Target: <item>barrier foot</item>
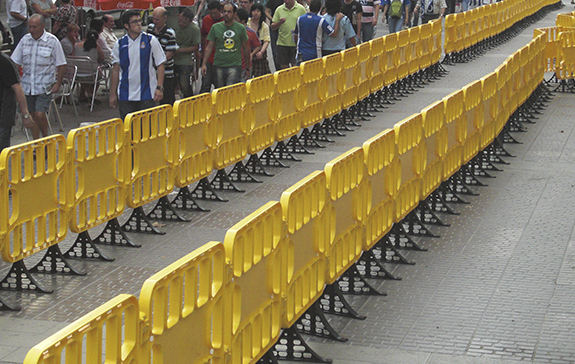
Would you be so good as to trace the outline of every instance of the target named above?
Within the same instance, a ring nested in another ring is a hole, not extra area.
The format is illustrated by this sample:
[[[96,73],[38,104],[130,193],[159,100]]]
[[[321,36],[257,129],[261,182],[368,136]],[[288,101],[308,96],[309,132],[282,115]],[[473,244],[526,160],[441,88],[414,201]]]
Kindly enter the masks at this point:
[[[290,153],[303,154],[308,154],[313,155],[314,153],[305,148],[299,141],[299,140],[296,134],[295,136],[291,137],[289,141],[285,146],[286,150]]]
[[[484,187],[489,185],[484,183],[477,179],[471,168],[467,164],[462,166],[456,174],[466,186],[475,186]],[[467,191],[463,190],[456,190],[456,192],[472,195],[480,195],[470,190]]]
[[[429,210],[435,212],[440,212],[452,215],[459,215],[459,213],[453,210],[447,203],[444,199],[444,197],[440,190],[442,187],[441,185],[437,190],[433,191],[426,199],[424,202]]]
[[[278,360],[303,361],[307,362],[328,363],[333,363],[332,359],[328,359],[324,358],[315,352],[305,341],[301,335],[293,325],[292,327],[283,330],[277,342],[273,347],[274,355]]]
[[[336,282],[341,290],[344,294],[356,295],[379,296],[386,296],[387,294],[383,292],[380,292],[376,289],[360,275],[355,265],[353,265],[348,269],[338,278]]]
[[[347,125],[358,126],[360,125],[356,123],[353,120],[353,113],[351,113],[349,109],[343,109],[337,118],[334,119],[336,123],[336,129],[339,130],[350,131],[350,132],[355,130],[351,128]]]
[[[454,195],[459,194],[469,195],[474,196],[478,196],[479,194],[471,190],[465,182],[464,176],[462,175],[461,170],[452,175],[448,180],[450,190]],[[469,204],[469,202],[464,201],[460,198],[461,202],[451,201],[450,202]]]
[[[423,236],[424,237],[439,238],[440,236],[433,233],[426,227],[424,225],[417,213],[417,209],[413,209],[402,221],[401,224],[403,229],[407,235]]]
[[[84,231],[79,233],[75,241],[71,247],[62,255],[66,258],[91,259],[106,261],[114,261],[114,258],[110,258],[103,254],[100,249],[91,238],[88,231]]]
[[[201,179],[195,189],[191,192],[190,196],[197,199],[206,200],[216,201],[223,202],[227,202],[228,200],[221,197],[214,188],[209,181],[207,177]]]
[[[529,130],[523,126],[522,121],[519,120],[519,113],[516,111],[510,118],[507,124],[508,131],[511,132],[526,132]]]
[[[325,135],[339,136],[343,137],[346,135],[339,131],[336,124],[340,116],[339,117],[339,114],[325,120],[322,125],[322,130]]]
[[[192,196],[188,186],[181,187],[177,195],[171,202],[171,203],[175,208],[185,210],[189,210],[205,212],[209,212],[210,210],[202,207],[198,204]]]
[[[252,154],[244,166],[247,171],[251,174],[268,176],[273,178],[274,174],[267,171],[261,161],[257,154]]]
[[[264,150],[260,158],[259,158],[262,165],[266,166],[284,168],[289,168],[289,166],[284,164],[284,163],[275,156],[273,151],[272,151],[271,147],[269,147]]]
[[[509,130],[507,130],[507,126],[506,128],[504,128],[502,132],[503,142],[504,143],[522,144],[522,142],[520,142],[514,138],[510,133],[509,135]]]
[[[301,159],[297,158],[291,154],[288,150],[284,141],[279,141],[273,151],[273,155],[274,155],[276,159],[283,160],[289,160],[297,162],[301,162]]]
[[[51,293],[54,291],[46,289],[33,277],[31,273],[25,265],[23,259],[13,263],[8,273],[0,283],[0,290],[29,291],[41,293]]]
[[[455,186],[453,182],[452,183],[451,178],[449,180],[441,184],[440,187],[439,194],[441,192],[442,200],[448,203],[469,204],[469,202],[465,200],[458,196],[454,190]],[[462,187],[465,188],[464,184]]]
[[[160,235],[165,235],[167,232],[160,231],[148,217],[143,210],[143,207],[138,207],[133,209],[132,213],[127,221],[121,228],[126,232],[143,233],[153,234]]]
[[[294,325],[299,332],[306,334],[342,342],[348,341],[348,338],[341,336],[331,325],[328,321],[324,313],[321,309],[318,301],[315,301],[295,323]]]
[[[190,222],[192,219],[187,219],[181,216],[178,212],[170,202],[167,196],[162,196],[158,201],[155,207],[148,213],[147,217],[153,220],[170,221]]]
[[[334,141],[328,138],[324,131],[322,127],[322,123],[318,123],[313,126],[313,127],[310,133],[309,134],[311,139],[318,141],[333,143]]]
[[[250,172],[245,168],[244,164],[240,161],[235,164],[233,169],[228,175],[229,179],[233,182],[257,183],[261,183],[264,181],[259,180],[252,176]]]
[[[365,251],[355,264],[356,268],[360,275],[366,278],[376,279],[397,280],[401,280],[401,277],[396,276],[387,270],[381,262],[375,258],[374,254],[370,249],[369,251]]]
[[[405,264],[410,265],[415,265],[416,263],[407,259],[396,247],[392,244],[387,235],[386,234],[376,245],[377,249],[381,251],[379,260],[389,263]]]
[[[278,362],[273,353],[273,349],[269,349],[257,362],[257,364],[277,364]]]
[[[500,135],[500,137],[496,138],[492,144],[493,146],[494,155],[501,156],[510,157],[514,157],[516,156],[512,154],[507,151],[504,147],[503,140],[502,142],[503,136],[504,135]],[[510,164],[508,163],[503,163],[506,164]]]
[[[5,300],[0,297],[0,311],[19,311],[22,310],[18,307],[15,307],[11,305],[8,304]]]
[[[493,163],[497,163],[493,161],[492,162],[490,154],[486,151],[490,146],[487,147],[487,148],[479,153],[474,159],[476,164],[476,168],[483,169],[481,170],[488,171],[501,172],[504,171],[500,168],[496,167]]]
[[[394,246],[399,249],[405,249],[419,251],[427,251],[428,249],[422,247],[414,241],[404,227],[403,223],[399,222],[401,223],[394,224],[390,232],[386,235],[389,242]]]
[[[316,140],[318,139],[313,138],[310,131],[306,128],[304,128],[298,140],[304,148],[308,147],[313,148],[325,148],[325,146],[321,144]]]
[[[108,245],[125,247],[138,248],[142,245],[133,243],[131,240],[122,229],[116,217],[112,220],[108,221],[103,231],[96,238],[92,239],[93,243]]]
[[[49,247],[43,257],[33,268],[29,269],[29,273],[54,274],[60,274],[82,276],[84,276],[88,273],[77,271],[64,256],[59,248],[58,244]]]
[[[469,171],[471,172],[473,176],[477,177],[492,178],[497,178],[487,172],[488,170],[499,171],[501,170],[495,168],[492,164],[487,161],[482,159],[483,157],[482,153],[480,152],[469,162],[468,167]]]
[[[234,192],[245,192],[245,191],[236,186],[232,181],[224,169],[219,169],[216,174],[210,183],[214,189],[218,190]]]
[[[349,303],[343,294],[337,282],[325,286],[324,292],[318,300],[320,309],[325,313],[361,320],[365,320],[366,316],[359,314]]]
[[[428,199],[424,199],[426,200],[420,202],[417,207],[415,211],[416,211],[418,215],[420,220],[425,224],[429,224],[438,226],[442,226],[449,227],[450,224],[443,222],[437,214],[429,207],[428,203]]]

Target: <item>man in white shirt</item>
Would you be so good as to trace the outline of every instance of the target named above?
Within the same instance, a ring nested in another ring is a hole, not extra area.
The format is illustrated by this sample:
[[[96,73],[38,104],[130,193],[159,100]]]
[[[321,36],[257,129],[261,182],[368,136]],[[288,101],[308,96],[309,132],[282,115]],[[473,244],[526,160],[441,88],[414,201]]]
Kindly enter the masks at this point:
[[[108,15],[103,15],[102,18],[104,25],[103,29],[100,35],[103,39],[110,49],[112,49],[114,45],[118,40],[116,36],[113,32],[113,29],[115,24],[114,19],[112,16]]]
[[[6,9],[8,24],[11,30],[14,40],[14,47],[15,49],[23,36],[28,33],[28,29],[27,24],[28,17],[26,0],[6,0]]]
[[[113,45],[113,66],[111,75],[110,100],[110,107],[114,108],[118,105],[121,118],[124,119],[127,114],[156,106],[157,102],[163,98],[165,69],[164,65],[166,57],[157,38],[142,31],[140,12],[136,10],[130,10],[122,13],[122,23],[128,33]]]
[[[30,17],[28,24],[30,33],[25,35],[14,51],[11,57],[16,65],[21,66],[23,74],[21,81],[28,107],[35,125],[31,128],[34,139],[38,139],[41,131],[43,137],[48,135],[48,122],[46,114],[48,110],[53,93],[57,93],[60,89],[66,65],[66,59],[59,40],[53,35],[44,30],[45,24],[45,18],[37,13]]]

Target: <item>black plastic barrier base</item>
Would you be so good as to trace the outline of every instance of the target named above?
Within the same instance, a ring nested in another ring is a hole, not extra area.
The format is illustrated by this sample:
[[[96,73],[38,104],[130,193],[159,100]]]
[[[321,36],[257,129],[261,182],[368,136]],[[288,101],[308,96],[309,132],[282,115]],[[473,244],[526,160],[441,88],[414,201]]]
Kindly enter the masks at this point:
[[[330,314],[362,320],[366,319],[366,316],[360,315],[349,303],[343,294],[337,282],[326,286],[322,295],[318,300],[320,309],[325,313]]]
[[[103,231],[96,238],[92,239],[93,243],[115,246],[127,247],[138,248],[142,246],[134,243],[131,240],[122,229],[116,217],[109,221],[108,221]]]
[[[142,207],[134,208],[133,211],[126,223],[122,225],[122,229],[127,232],[142,233],[161,235],[165,235],[167,233],[159,230],[145,213]]]
[[[439,238],[440,236],[435,234],[428,229],[424,224],[417,212],[417,208],[412,211],[402,220],[401,225],[405,233],[404,234],[424,237]]]
[[[87,231],[79,233],[75,241],[65,254],[62,255],[66,258],[89,259],[97,260],[108,261],[113,261],[116,259],[107,257],[94,242]]]
[[[263,164],[257,154],[252,154],[254,155],[250,155],[250,157],[246,163],[244,165],[245,169],[251,174],[254,175],[261,175],[269,177],[273,177],[275,175],[265,169]]]
[[[219,196],[217,192],[206,177],[200,180],[197,185],[195,189],[190,193],[191,197],[197,199],[214,201],[223,202],[227,202],[228,200],[223,198]]]
[[[393,225],[393,226],[389,233],[386,235],[387,239],[391,245],[399,249],[404,249],[420,251],[427,251],[427,249],[422,247],[413,240],[410,236],[411,235],[409,231],[405,229],[404,224],[407,218],[408,214],[405,219],[401,222]],[[422,224],[418,222],[419,226],[423,226]],[[416,230],[412,226],[412,231]]]
[[[34,267],[29,270],[30,273],[55,274],[75,275],[80,276],[84,276],[88,273],[77,271],[64,256],[59,248],[58,244],[48,247],[44,256]]]
[[[305,127],[302,131],[301,135],[298,137],[298,141],[300,145],[301,145],[305,148],[326,148],[324,145],[320,144],[316,138],[312,136],[312,133],[306,128]],[[322,134],[318,135],[315,137],[320,137],[320,135],[323,135],[324,138],[326,136]],[[321,131],[321,129],[316,129],[315,129],[318,134],[317,130]],[[314,127],[315,128],[315,124]]]
[[[420,202],[416,208],[415,212],[418,216],[419,220],[424,224],[439,226],[449,227],[451,225],[442,221],[442,219],[438,216],[436,212],[431,209],[428,204],[427,199]]]
[[[233,181],[228,174],[224,169],[219,169],[216,174],[210,183],[210,184],[214,189],[223,191],[232,192],[237,192],[242,193],[246,190],[241,189],[234,184]]]
[[[158,201],[155,207],[148,213],[147,217],[153,220],[169,221],[173,221],[188,222],[192,219],[187,219],[181,216],[177,211],[172,205],[169,200],[167,196],[162,196]]]
[[[274,355],[272,351],[271,350],[267,352],[256,362],[259,364],[274,364],[278,363],[278,362]]]
[[[376,259],[372,251],[364,251],[359,259],[355,264],[357,270],[360,275],[365,278],[378,279],[401,280],[401,277],[398,277],[391,273],[380,261]]]
[[[294,325],[299,332],[310,335],[329,339],[342,342],[348,341],[348,339],[340,335],[331,325],[328,321],[324,313],[321,309],[318,300],[311,307],[307,309],[305,313],[298,319]]]
[[[263,181],[257,179],[249,172],[241,161],[236,163],[233,168],[228,175],[229,179],[233,182],[254,183],[262,183]]]
[[[289,166],[285,164],[278,158],[276,156],[274,152],[270,146],[263,151],[261,156],[260,157],[260,161],[264,167],[265,166],[283,168],[289,168]]]
[[[285,146],[286,150],[290,153],[301,154],[308,154],[313,155],[314,153],[308,150],[300,141],[297,135],[291,137],[287,144],[285,144]]]
[[[0,311],[18,311],[22,310],[18,307],[13,306],[9,304],[4,300],[0,297]]]
[[[174,207],[178,209],[196,211],[205,212],[209,212],[210,210],[202,207],[198,204],[192,196],[188,186],[179,189],[177,196],[170,202]]]
[[[386,235],[372,248],[375,258],[383,262],[413,265],[416,263],[408,259],[395,247],[390,240],[388,235]]]
[[[442,183],[439,188],[432,192],[424,201],[427,209],[433,212],[439,212],[452,215],[459,215],[459,213],[452,209],[444,198],[442,191],[445,187],[445,183]]]
[[[372,296],[386,296],[387,294],[383,292],[380,292],[369,283],[365,279],[358,271],[355,265],[353,265],[347,270],[338,278],[336,282],[339,288],[343,294],[357,295]]]
[[[300,361],[320,363],[332,363],[332,360],[324,358],[315,352],[305,341],[299,332],[293,326],[283,330],[278,341],[272,349],[276,359],[281,360]]]
[[[42,293],[52,293],[53,291],[44,288],[32,275],[25,265],[23,259],[13,263],[7,275],[0,283],[0,289],[3,290],[24,291]]]

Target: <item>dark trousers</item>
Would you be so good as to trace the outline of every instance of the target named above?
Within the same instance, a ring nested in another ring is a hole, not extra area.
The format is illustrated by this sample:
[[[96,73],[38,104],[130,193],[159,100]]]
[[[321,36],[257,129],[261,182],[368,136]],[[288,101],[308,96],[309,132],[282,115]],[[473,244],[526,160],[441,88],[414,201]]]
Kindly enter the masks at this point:
[[[423,14],[422,19],[422,24],[425,24],[432,20],[437,19],[439,18],[440,14]]]
[[[149,109],[154,107],[158,104],[153,100],[137,101],[118,101],[119,110],[121,119],[124,120],[127,114],[132,113],[143,110]]]

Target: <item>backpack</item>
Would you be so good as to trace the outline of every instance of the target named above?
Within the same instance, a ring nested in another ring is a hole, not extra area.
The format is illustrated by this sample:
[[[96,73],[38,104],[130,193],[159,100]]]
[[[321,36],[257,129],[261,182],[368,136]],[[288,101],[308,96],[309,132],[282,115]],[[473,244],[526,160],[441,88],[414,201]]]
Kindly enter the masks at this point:
[[[392,0],[391,3],[390,7],[388,11],[389,16],[393,18],[400,18],[403,14],[403,2],[400,0]]]

